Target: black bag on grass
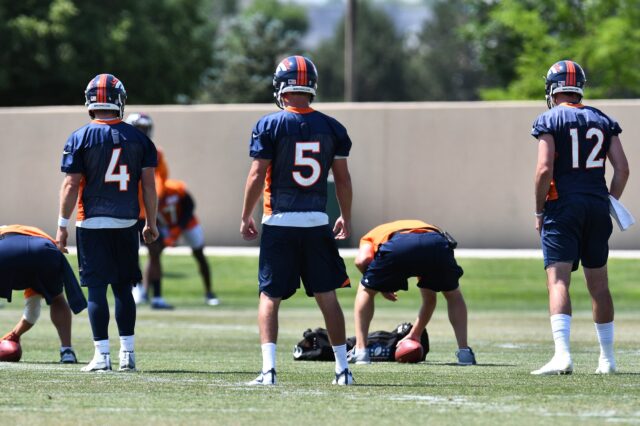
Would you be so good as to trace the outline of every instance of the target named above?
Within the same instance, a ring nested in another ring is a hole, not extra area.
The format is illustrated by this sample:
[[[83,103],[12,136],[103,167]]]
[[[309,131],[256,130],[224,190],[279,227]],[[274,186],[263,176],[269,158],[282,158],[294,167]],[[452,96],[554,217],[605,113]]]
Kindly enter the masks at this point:
[[[369,334],[367,348],[372,362],[382,362],[395,361],[395,352],[396,344],[409,333],[412,327],[412,323],[401,323],[392,331],[376,331]],[[303,338],[294,348],[293,354],[294,360],[327,361],[331,361],[335,360],[326,329],[322,328],[317,328],[313,330],[307,329],[303,334]],[[425,329],[421,336],[421,343],[423,347],[423,355],[422,360],[424,360],[429,350],[429,341],[428,334]],[[351,350],[355,344],[355,337],[347,338],[347,350]]]

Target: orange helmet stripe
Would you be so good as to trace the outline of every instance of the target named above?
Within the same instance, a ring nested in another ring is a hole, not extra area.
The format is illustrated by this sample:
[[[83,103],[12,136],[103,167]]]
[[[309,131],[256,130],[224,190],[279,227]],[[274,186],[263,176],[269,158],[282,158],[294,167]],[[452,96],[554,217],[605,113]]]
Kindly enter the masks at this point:
[[[296,56],[296,60],[298,67],[297,77],[298,77],[297,85],[303,86],[307,85],[307,71],[305,58],[301,56]]]
[[[568,86],[575,86],[576,84],[576,70],[573,62],[569,60],[565,61],[567,71],[566,84]]]

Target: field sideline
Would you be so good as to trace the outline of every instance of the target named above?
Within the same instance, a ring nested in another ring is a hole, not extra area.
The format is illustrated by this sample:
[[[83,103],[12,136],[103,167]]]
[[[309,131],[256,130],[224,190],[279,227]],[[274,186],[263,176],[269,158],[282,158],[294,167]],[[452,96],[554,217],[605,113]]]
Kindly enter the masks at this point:
[[[211,257],[215,288],[223,303],[217,307],[205,307],[194,261],[188,256],[175,255],[165,258],[165,297],[178,308],[171,312],[154,311],[143,305],[138,311],[137,348],[139,373],[84,374],[75,366],[57,364],[57,338],[45,307],[39,324],[23,338],[24,357],[20,363],[0,363],[0,415],[6,425],[97,424],[182,424],[259,425],[340,424],[369,425],[458,424],[640,424],[640,352],[637,338],[640,262],[619,258],[610,261],[611,286],[616,306],[616,352],[621,374],[609,377],[595,376],[598,350],[584,282],[576,273],[572,289],[574,320],[572,334],[575,374],[567,377],[533,377],[528,373],[546,362],[552,353],[543,271],[539,259],[477,259],[460,257],[465,273],[461,283],[469,308],[469,340],[477,355],[479,366],[455,367],[455,343],[442,297],[430,326],[431,350],[425,363],[414,365],[383,363],[353,368],[357,386],[347,388],[331,386],[333,363],[293,362],[292,349],[306,328],[322,326],[321,314],[301,292],[282,305],[278,358],[279,386],[270,389],[246,387],[243,383],[254,378],[260,366],[256,312],[256,257]],[[419,302],[414,284],[395,304],[379,300],[371,330],[390,330],[400,322],[413,321]],[[82,363],[93,355],[88,318],[85,311],[74,318],[74,345]],[[14,292],[14,302],[0,309],[0,332],[7,331],[18,320],[22,307],[20,294]],[[347,318],[347,334],[353,335],[353,300],[355,288],[338,292]],[[110,328],[113,356],[117,351],[117,334],[113,314]],[[358,275],[351,260],[346,258],[352,282],[357,283]]]

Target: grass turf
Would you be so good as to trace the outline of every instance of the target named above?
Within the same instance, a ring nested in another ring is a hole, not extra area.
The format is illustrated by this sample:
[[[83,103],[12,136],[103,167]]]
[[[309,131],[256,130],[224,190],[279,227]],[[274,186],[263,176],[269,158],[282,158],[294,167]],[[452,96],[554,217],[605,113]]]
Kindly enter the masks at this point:
[[[572,288],[574,311],[572,338],[575,374],[561,377],[533,377],[528,373],[546,362],[553,352],[547,313],[544,274],[539,260],[460,260],[466,273],[461,282],[469,309],[469,340],[481,365],[470,367],[455,367],[455,344],[443,297],[428,328],[432,347],[425,363],[414,365],[386,363],[352,367],[358,386],[347,388],[331,386],[333,363],[292,361],[292,346],[299,340],[304,329],[322,326],[322,318],[313,301],[300,293],[281,305],[277,387],[256,389],[242,384],[254,378],[260,366],[256,312],[256,258],[211,258],[215,288],[223,305],[205,308],[202,289],[193,259],[184,256],[165,257],[165,297],[179,308],[172,312],[154,311],[142,306],[138,311],[137,350],[139,373],[81,374],[77,365],[57,365],[57,338],[45,307],[40,323],[23,338],[23,357],[20,363],[0,363],[0,414],[3,424],[225,424],[365,424],[390,425],[422,423],[441,424],[565,424],[640,423],[640,360],[636,330],[640,316],[635,309],[640,296],[635,284],[640,267],[636,260],[611,260],[610,265],[611,288],[616,306],[616,351],[621,374],[609,377],[595,376],[598,352],[584,281],[575,273]],[[413,286],[394,304],[379,299],[371,330],[392,328],[400,322],[413,321],[420,303],[418,290]],[[74,345],[82,363],[93,355],[88,318],[85,312],[74,318]],[[21,300],[16,292],[14,302],[0,309],[0,331],[9,330],[20,316]],[[348,335],[353,335],[353,288],[338,291],[347,319]],[[117,359],[117,330],[111,317],[112,352]],[[357,284],[358,275],[348,259],[350,277]]]

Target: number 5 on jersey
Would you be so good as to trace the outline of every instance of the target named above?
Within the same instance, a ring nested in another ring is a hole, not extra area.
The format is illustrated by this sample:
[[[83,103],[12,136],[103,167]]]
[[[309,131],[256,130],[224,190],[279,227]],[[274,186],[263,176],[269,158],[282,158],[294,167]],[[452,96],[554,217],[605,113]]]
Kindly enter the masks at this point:
[[[303,187],[309,187],[315,184],[318,180],[321,174],[321,164],[314,158],[309,156],[305,156],[305,152],[320,153],[320,142],[297,142],[295,146],[295,157],[294,166],[303,166],[311,168],[311,173],[308,177],[304,177],[300,171],[293,171],[292,173],[294,181],[299,185]]]
[[[118,183],[120,192],[124,192],[128,190],[128,183],[130,180],[130,174],[129,176],[127,165],[119,165],[119,171],[116,175],[115,171],[118,164],[122,148],[114,148],[112,154],[105,176],[105,183]]]

